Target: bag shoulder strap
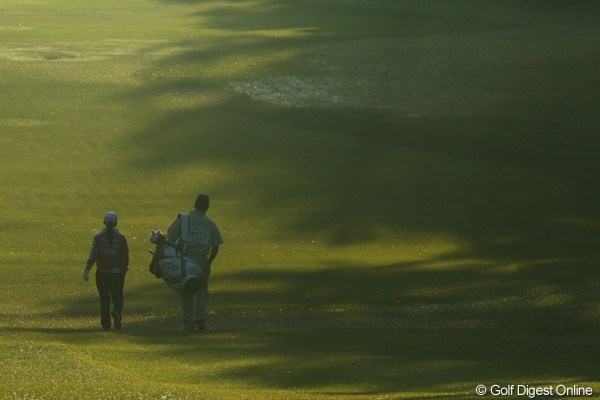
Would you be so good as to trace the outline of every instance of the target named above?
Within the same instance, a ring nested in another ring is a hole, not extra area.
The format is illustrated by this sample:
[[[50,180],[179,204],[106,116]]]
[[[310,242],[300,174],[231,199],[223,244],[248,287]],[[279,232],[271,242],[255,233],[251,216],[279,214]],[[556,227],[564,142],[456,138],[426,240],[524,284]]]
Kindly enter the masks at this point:
[[[179,214],[180,222],[180,241],[182,242],[183,246],[183,252],[185,253],[186,249],[186,245],[189,239],[189,215],[187,214],[181,213]]]

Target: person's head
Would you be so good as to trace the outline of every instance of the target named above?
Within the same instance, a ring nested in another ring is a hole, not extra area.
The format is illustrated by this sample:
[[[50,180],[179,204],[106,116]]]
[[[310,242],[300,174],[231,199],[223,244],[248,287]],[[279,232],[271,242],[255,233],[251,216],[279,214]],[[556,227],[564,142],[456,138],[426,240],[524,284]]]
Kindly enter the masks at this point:
[[[104,217],[104,221],[103,219],[104,224],[108,227],[116,227],[118,220],[117,214],[113,212],[107,212]]]
[[[118,221],[117,214],[113,212],[107,212],[104,217],[103,221],[106,227],[108,236],[109,245],[112,247],[113,243],[113,230],[116,226]]]
[[[197,211],[201,211],[205,212],[208,210],[209,206],[209,196],[205,194],[199,194],[195,202],[195,210]]]

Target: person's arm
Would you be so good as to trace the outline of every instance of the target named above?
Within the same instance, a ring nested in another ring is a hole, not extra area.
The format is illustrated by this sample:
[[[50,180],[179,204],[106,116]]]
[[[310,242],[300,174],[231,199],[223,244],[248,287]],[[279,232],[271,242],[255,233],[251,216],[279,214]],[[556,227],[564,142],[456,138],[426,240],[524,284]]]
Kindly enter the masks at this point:
[[[219,250],[219,246],[217,245],[215,246],[211,246],[211,247],[208,259],[209,264],[212,264],[213,260],[215,259],[217,255]]]
[[[127,271],[128,270],[129,260],[129,252],[127,239],[124,236],[124,239],[121,262],[123,267],[123,271]]]
[[[86,264],[85,271],[89,271],[97,260],[98,256],[98,252],[99,246],[98,242],[97,237],[94,237],[92,245],[89,254]]]
[[[212,262],[216,257],[219,251],[219,247],[223,242],[221,234],[216,224],[211,223],[211,236],[212,240],[211,247],[208,259],[209,264],[212,264]]]
[[[167,238],[169,241],[176,242],[178,238],[179,239],[181,232],[181,226],[180,217],[179,214],[175,221],[170,225],[167,231]]]
[[[92,267],[97,260],[98,246],[97,239],[98,238],[94,237],[91,249],[90,250],[87,262],[86,261],[86,266],[83,273],[83,280],[88,282],[89,278],[89,273]]]

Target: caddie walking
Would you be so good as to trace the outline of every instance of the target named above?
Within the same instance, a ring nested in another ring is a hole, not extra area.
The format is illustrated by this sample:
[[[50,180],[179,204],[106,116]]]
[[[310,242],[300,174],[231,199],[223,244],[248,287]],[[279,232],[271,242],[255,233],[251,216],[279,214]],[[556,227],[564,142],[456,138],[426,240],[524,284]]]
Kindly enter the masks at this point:
[[[93,265],[97,264],[96,275],[96,284],[100,299],[101,317],[101,327],[106,331],[111,329],[111,314],[116,328],[121,330],[123,305],[124,303],[123,292],[125,277],[129,263],[129,252],[126,236],[116,229],[118,219],[116,213],[108,212],[104,217],[105,228],[95,235],[83,275],[83,280],[88,282],[90,271]],[[111,300],[113,305],[113,313],[110,312]]]
[[[197,262],[204,272],[201,278],[201,285],[197,291],[182,291],[181,295],[183,312],[183,331],[190,332],[206,329],[208,293],[208,281],[211,271],[211,266],[219,251],[219,247],[223,242],[219,229],[213,221],[205,215],[209,207],[209,197],[205,194],[199,194],[195,202],[194,209],[187,214],[180,213],[168,229],[167,236],[168,240],[180,243],[183,247],[185,255]]]

